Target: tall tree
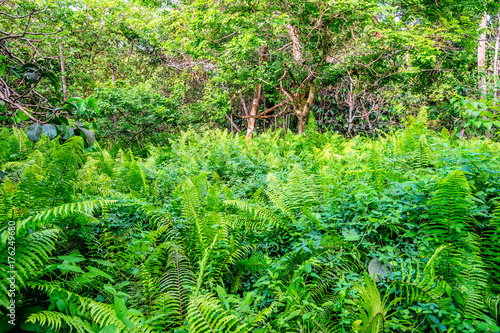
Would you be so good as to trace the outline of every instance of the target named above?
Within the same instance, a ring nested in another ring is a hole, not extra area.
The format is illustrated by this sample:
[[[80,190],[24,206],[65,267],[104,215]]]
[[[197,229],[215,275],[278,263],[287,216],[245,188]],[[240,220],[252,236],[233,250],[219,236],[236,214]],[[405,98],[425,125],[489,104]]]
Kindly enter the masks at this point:
[[[486,42],[487,32],[486,27],[487,29],[488,15],[486,11],[483,15],[479,28],[481,32],[480,33],[478,42],[477,59],[477,65],[479,78],[478,81],[478,87],[482,95],[486,95],[486,79],[485,74],[486,52]]]
[[[493,63],[494,88],[494,98],[497,99],[498,97],[498,85],[499,65],[499,61],[500,39],[500,10],[497,15],[497,28],[495,34],[495,45]]]

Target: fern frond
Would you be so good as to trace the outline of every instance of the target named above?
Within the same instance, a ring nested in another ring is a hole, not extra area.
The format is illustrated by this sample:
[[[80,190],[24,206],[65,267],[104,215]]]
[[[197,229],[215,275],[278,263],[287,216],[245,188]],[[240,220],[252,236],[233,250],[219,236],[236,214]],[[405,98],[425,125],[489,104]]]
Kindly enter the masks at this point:
[[[386,323],[388,319],[388,312],[392,304],[400,300],[396,298],[387,307],[386,303],[387,297],[382,298],[375,282],[367,273],[364,273],[364,278],[365,286],[360,285],[356,286],[360,297],[356,304],[360,312],[361,320],[362,322],[360,332],[367,333],[374,333],[383,332]]]
[[[56,285],[44,282],[35,282],[30,285],[36,289],[43,291],[49,294],[57,292],[67,295],[68,301],[75,304],[74,308],[80,310],[82,315],[84,314],[94,323],[100,327],[104,327],[110,325],[114,325],[117,332],[128,332],[132,328],[133,328],[141,332],[149,333],[154,331],[149,325],[145,324],[143,316],[137,314],[137,311],[133,312],[128,312],[127,316],[123,317],[125,313],[118,313],[114,306],[115,305],[97,302],[90,298],[82,296],[62,288]],[[42,319],[41,317],[36,319]]]
[[[187,324],[189,332],[198,333],[211,332],[209,333],[230,332],[241,333],[250,331],[250,327],[246,323],[241,325],[239,319],[228,312],[223,310],[218,299],[209,295],[202,295],[192,299],[188,307]]]
[[[455,276],[454,270],[458,269],[456,260],[460,260],[459,256],[463,251],[467,251],[467,245],[464,241],[465,234],[470,228],[469,206],[470,188],[469,184],[463,172],[457,170],[452,172],[445,178],[438,183],[436,192],[430,201],[431,207],[429,211],[431,219],[431,221],[424,226],[424,230],[431,236],[437,245],[447,245],[446,250],[446,258],[447,268],[445,272],[446,276]]]
[[[313,175],[307,175],[301,167],[296,163],[288,175],[287,180],[285,184],[279,184],[282,188],[284,200],[283,201],[292,209],[301,209],[304,207],[311,207],[319,202],[318,194],[316,189],[316,185],[314,181]]]
[[[383,184],[384,178],[384,170],[381,163],[380,154],[379,148],[377,143],[372,143],[370,151],[369,159],[369,163],[371,171],[379,192],[382,191]]]
[[[490,317],[499,322],[500,318],[500,296],[498,295],[495,296],[489,295],[485,297],[485,305],[488,310]]]
[[[278,220],[272,212],[268,209],[264,207],[251,204],[243,201],[235,200],[225,200],[223,204],[234,207],[240,210],[248,213],[258,220],[263,223],[268,223],[272,226],[276,227],[282,225],[282,222]]]
[[[407,267],[402,260],[401,263],[401,280],[396,280],[392,283],[399,284],[399,294],[404,295],[407,305],[409,306],[416,302],[433,302],[443,307],[448,303],[449,299],[447,298],[441,298],[446,291],[447,285],[445,281],[439,281],[436,276],[435,271],[437,258],[446,247],[445,245],[438,247],[427,263],[422,275],[420,271],[418,261],[417,266],[414,270],[411,260]]]
[[[113,204],[116,200],[89,200],[87,201],[83,201],[65,204],[55,207],[42,210],[20,222],[17,226],[17,231],[25,230],[28,228],[34,228],[42,226],[55,217],[64,218],[74,214],[84,214],[91,215],[96,210],[103,206]]]
[[[500,281],[500,272],[496,268],[500,266],[500,250],[499,246],[500,242],[500,205],[498,205],[494,211],[494,215],[487,228],[483,235],[481,245],[481,250],[484,255],[484,261],[490,266],[491,270],[491,275],[497,282]],[[500,290],[496,290],[498,293]]]
[[[171,244],[168,252],[167,267],[160,281],[160,291],[169,295],[169,312],[167,312],[168,317],[173,317],[173,321],[182,322],[186,316],[190,293],[195,281],[194,275],[188,258],[180,247],[174,244]]]
[[[459,288],[464,299],[459,305],[463,312],[464,316],[474,319],[478,319],[482,318],[485,307],[484,296],[485,298],[488,287],[488,281],[489,275],[486,270],[486,266],[483,261],[479,253],[479,238],[476,234],[469,233],[466,241],[469,245],[470,252],[464,255],[463,259],[467,267],[467,268],[461,270],[460,275],[462,284]]]
[[[41,311],[41,312],[30,315],[26,321],[27,322],[35,323],[39,322],[41,326],[45,326],[52,330],[61,332],[61,331],[65,330],[66,326],[69,327],[69,331],[72,332],[75,330],[79,333],[94,333],[94,331],[89,323],[82,320],[78,317],[64,314],[59,312],[49,311]]]
[[[1,244],[0,253],[0,279],[5,282],[0,285],[0,305],[6,307],[9,305],[8,290],[10,286],[7,283],[7,279],[14,275],[16,281],[15,286],[17,291],[31,279],[35,277],[34,272],[38,272],[47,261],[51,253],[55,246],[55,243],[59,230],[53,229],[48,230],[44,230],[33,233],[24,239],[16,238],[15,245],[15,257],[12,251],[13,246],[9,248],[7,242]],[[11,268],[10,264],[14,265]]]
[[[199,245],[203,248],[208,246],[208,241],[205,232],[200,212],[202,205],[202,198],[201,194],[199,190],[194,184],[190,178],[184,184],[182,191],[182,209],[183,217],[191,224],[194,231],[195,237]]]

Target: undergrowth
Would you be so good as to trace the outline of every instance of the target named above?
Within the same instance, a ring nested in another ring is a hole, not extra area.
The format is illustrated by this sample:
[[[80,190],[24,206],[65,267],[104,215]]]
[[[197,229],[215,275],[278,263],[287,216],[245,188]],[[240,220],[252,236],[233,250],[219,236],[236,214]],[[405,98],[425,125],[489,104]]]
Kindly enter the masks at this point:
[[[428,130],[423,115],[410,121],[404,131],[382,134],[376,139],[357,137],[348,140],[334,133],[297,135],[278,132],[263,134],[251,141],[222,131],[201,132],[187,131],[164,147],[151,147],[147,158],[139,158],[130,151],[112,153],[98,146],[86,150],[77,137],[61,145],[50,142],[38,150],[16,155],[16,137],[4,128],[0,142],[0,277],[3,282],[11,275],[8,260],[15,245],[16,325],[12,331],[63,332],[484,332],[499,332],[500,284],[499,262],[500,214],[498,207],[500,184],[500,144],[486,140],[453,138],[445,131],[437,134]],[[7,315],[11,294],[6,283],[0,286],[0,312]],[[7,316],[0,321],[0,331],[9,328]]]

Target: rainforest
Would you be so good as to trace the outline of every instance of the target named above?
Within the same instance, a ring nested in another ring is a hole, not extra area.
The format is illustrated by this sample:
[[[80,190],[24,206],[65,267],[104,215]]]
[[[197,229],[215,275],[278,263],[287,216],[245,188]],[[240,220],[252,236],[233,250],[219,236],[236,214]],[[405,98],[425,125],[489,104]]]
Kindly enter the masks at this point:
[[[155,333],[290,333],[390,333],[404,332],[449,333],[500,332],[500,2],[489,0],[0,0],[0,332]]]

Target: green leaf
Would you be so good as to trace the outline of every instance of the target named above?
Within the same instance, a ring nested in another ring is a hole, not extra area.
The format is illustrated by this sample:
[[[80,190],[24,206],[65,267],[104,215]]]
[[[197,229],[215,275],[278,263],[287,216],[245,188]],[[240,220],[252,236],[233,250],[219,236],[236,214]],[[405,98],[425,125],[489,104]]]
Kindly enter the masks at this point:
[[[19,110],[20,111],[16,111],[18,112],[16,113],[19,118],[20,121],[25,121],[29,119],[30,119],[28,115],[25,113]]]
[[[51,124],[45,124],[42,126],[42,130],[43,134],[50,138],[55,138],[57,135],[57,130],[55,126]]]
[[[56,301],[56,305],[59,310],[62,311],[67,308],[67,303],[65,299],[60,299]]]
[[[77,262],[81,262],[87,260],[83,257],[79,256],[58,256],[57,258],[61,259],[62,260],[77,263]]]
[[[88,269],[89,273],[93,273],[95,277],[96,276],[100,276],[105,278],[111,281],[112,282],[114,282],[112,277],[110,275],[99,269],[91,266],[89,266]]]
[[[69,126],[69,122],[67,118],[63,116],[59,116],[54,119],[54,123],[61,125],[64,124],[68,126]],[[54,111],[57,111],[59,109],[63,110],[60,108],[59,108]]]
[[[80,133],[77,132],[77,135],[82,136],[80,137],[84,138],[86,148],[90,147],[94,144],[95,140],[95,137],[93,133],[87,129],[82,127],[78,127],[77,129]]]
[[[62,264],[55,266],[58,268],[62,271],[71,271],[80,273],[84,273],[82,269],[79,267],[74,265],[66,264]]]
[[[113,333],[117,332],[117,327],[113,323],[102,328],[99,332],[100,333]]]
[[[483,116],[487,116],[489,118],[494,118],[494,116],[492,112],[488,111],[484,111],[483,114]]]
[[[54,73],[44,72],[42,73],[42,77],[44,77],[48,78],[54,88],[54,89],[57,93],[59,90],[59,80],[58,75],[57,77]]]
[[[89,106],[93,109],[96,114],[99,114],[99,110],[97,102],[97,99],[93,98],[88,98],[87,101],[88,106]]]
[[[75,116],[77,113],[79,109],[79,107],[75,104],[70,102],[66,102],[66,103],[63,108],[67,111],[70,116]]]
[[[132,321],[127,318],[123,318],[122,322],[124,323],[127,328],[134,328],[134,325]]]
[[[105,260],[95,259],[89,259],[92,261],[96,263],[100,264],[104,266],[112,267],[116,265],[116,263],[113,263]]]
[[[117,317],[120,321],[124,321],[122,320],[125,319],[128,313],[125,300],[123,298],[115,296],[114,299],[114,307]]]
[[[72,127],[65,125],[67,124],[63,124],[62,123],[61,128],[63,135],[62,139],[65,140],[66,140],[74,136],[74,131]]]
[[[42,132],[42,125],[38,123],[35,123],[30,126],[27,131],[27,136],[29,140],[35,143],[39,141],[40,141]]]
[[[300,315],[301,311],[300,310],[296,310],[294,311],[293,311],[288,315],[287,320],[289,320],[299,315]]]

